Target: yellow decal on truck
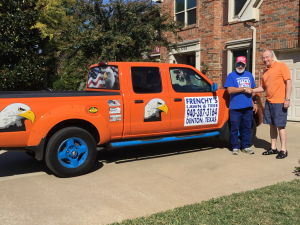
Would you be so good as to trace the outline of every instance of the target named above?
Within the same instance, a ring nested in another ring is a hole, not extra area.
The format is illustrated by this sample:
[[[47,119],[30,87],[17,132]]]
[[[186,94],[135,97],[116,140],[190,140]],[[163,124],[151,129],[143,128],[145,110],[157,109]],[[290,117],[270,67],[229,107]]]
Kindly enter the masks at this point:
[[[98,108],[94,107],[92,107],[88,110],[90,113],[94,113],[93,114],[98,112]]]

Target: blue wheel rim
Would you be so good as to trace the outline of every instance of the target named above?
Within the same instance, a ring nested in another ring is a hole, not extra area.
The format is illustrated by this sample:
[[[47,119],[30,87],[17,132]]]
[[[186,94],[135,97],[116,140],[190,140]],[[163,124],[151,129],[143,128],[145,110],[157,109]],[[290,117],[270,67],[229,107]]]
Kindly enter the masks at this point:
[[[86,160],[88,155],[88,148],[86,144],[82,139],[73,137],[65,140],[60,146],[57,154],[59,161],[64,167],[73,169],[77,168],[83,164]]]

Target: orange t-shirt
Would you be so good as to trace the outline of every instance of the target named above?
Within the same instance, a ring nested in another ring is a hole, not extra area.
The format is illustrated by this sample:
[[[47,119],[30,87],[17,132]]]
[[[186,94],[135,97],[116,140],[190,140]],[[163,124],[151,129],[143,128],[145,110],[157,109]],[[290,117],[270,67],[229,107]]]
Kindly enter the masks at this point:
[[[267,68],[267,69],[261,79],[261,86],[265,88],[266,94],[266,99],[271,103],[284,103],[286,96],[286,86],[285,81],[291,79],[290,69],[288,67],[285,63],[277,62],[275,61],[272,65],[271,67]]]

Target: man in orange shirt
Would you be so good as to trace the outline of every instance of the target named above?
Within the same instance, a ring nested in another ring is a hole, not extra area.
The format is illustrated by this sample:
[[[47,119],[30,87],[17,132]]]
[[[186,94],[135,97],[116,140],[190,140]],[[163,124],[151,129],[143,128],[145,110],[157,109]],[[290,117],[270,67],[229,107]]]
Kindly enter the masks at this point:
[[[264,113],[263,124],[270,124],[271,148],[262,154],[265,155],[277,154],[276,159],[282,159],[287,157],[288,153],[286,149],[286,130],[285,130],[287,119],[287,110],[290,105],[290,98],[292,86],[291,76],[290,71],[287,65],[283,63],[274,61],[274,53],[269,50],[265,50],[262,57],[263,61],[267,68],[264,72],[264,74],[261,78],[261,86],[252,90],[254,94],[257,93],[266,91],[266,101]],[[279,133],[281,144],[281,151],[278,152],[276,147],[277,137],[277,128]]]

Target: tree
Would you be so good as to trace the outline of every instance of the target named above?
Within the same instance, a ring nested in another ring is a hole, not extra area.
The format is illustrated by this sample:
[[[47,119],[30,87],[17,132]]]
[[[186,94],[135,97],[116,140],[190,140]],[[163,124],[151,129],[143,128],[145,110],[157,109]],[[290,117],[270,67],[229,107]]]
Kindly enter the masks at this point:
[[[39,3],[41,3],[45,6],[38,21],[34,26],[34,28],[38,28],[41,32],[43,38],[49,37],[51,41],[55,36],[60,35],[60,34],[65,27],[67,23],[71,21],[73,16],[71,12],[71,8],[75,5],[77,1],[75,0],[39,0]]]
[[[85,81],[89,66],[94,63],[105,61],[153,61],[148,55],[156,45],[164,46],[170,51],[176,44],[170,43],[166,35],[160,35],[166,31],[173,35],[175,41],[179,40],[176,30],[181,27],[167,14],[163,13],[158,5],[152,4],[151,0],[134,0],[130,1],[112,0],[106,4],[99,0],[81,0],[74,9],[74,21],[68,24],[68,28],[62,33],[61,37],[65,44],[61,51],[61,63],[62,79],[58,82],[60,87],[69,90],[78,88],[80,82]]]
[[[24,90],[37,90],[44,86],[48,86],[52,79],[54,64],[54,59],[52,54],[45,54],[42,50],[49,38],[41,38],[41,34],[39,30],[33,27],[37,22],[44,5],[42,4],[37,4],[37,0],[4,0],[0,5],[0,14],[1,18],[0,29],[0,90],[4,91],[11,90],[21,91]]]

